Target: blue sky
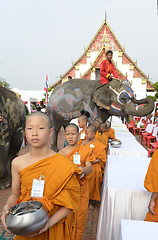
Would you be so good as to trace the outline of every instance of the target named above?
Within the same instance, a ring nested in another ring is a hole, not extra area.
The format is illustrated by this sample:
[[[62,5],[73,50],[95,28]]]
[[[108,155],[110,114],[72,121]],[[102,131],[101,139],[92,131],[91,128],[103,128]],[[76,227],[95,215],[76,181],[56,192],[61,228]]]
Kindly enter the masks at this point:
[[[44,90],[45,75],[48,74],[50,85],[59,79],[60,74],[64,74],[74,61],[79,58],[94,36],[103,22],[106,10],[107,16],[107,20],[114,33],[123,47],[125,46],[126,53],[135,61],[137,60],[138,67],[146,74],[150,74],[150,80],[154,82],[158,81],[157,65],[158,59],[158,27],[157,0],[99,0],[44,0],[0,0],[0,77],[5,78],[11,87],[16,87],[22,90]]]

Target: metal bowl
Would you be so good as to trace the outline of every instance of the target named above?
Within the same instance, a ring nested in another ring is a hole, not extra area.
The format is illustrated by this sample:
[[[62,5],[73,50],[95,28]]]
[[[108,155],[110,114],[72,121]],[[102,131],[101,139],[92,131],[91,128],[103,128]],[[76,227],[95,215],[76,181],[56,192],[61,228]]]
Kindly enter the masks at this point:
[[[111,143],[110,143],[113,148],[119,148],[121,145],[122,144],[120,140],[112,140]]]
[[[10,209],[10,212],[8,216],[7,214],[6,222],[8,229],[14,234],[23,236],[30,235],[41,229],[46,223],[48,219],[48,213],[47,209],[43,206],[41,202],[37,201],[28,201],[16,205]]]

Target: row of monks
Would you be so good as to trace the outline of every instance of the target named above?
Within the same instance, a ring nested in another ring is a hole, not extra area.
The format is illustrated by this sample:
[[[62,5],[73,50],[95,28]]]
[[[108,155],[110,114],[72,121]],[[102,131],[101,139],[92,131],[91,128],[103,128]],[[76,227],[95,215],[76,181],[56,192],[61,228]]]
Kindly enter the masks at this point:
[[[18,157],[12,161],[12,192],[3,209],[1,220],[3,225],[7,229],[6,221],[5,220],[10,208],[19,203],[32,200],[41,202],[47,209],[49,213],[49,217],[47,222],[40,231],[33,236],[16,236],[16,240],[65,240],[82,240],[86,222],[89,203],[93,208],[93,201],[100,201],[100,186],[102,182],[107,156],[109,138],[115,139],[115,133],[108,122],[101,123],[99,119],[94,120],[91,125],[87,125],[88,117],[84,114],[79,117],[78,124],[83,130],[79,133],[78,126],[72,123],[68,124],[65,128],[65,138],[68,144],[56,154],[50,147],[50,141],[53,131],[49,117],[45,114],[40,112],[35,112],[27,118],[25,131],[27,140],[31,147],[29,152]],[[157,162],[158,156],[158,151],[157,149],[151,161],[145,181],[145,186],[149,191],[153,192],[149,206],[149,211],[146,217],[146,221],[158,221],[158,204],[157,206],[158,193],[157,189],[158,185],[158,166]],[[41,186],[40,195],[36,188],[36,185],[33,184],[34,180],[39,183],[41,176],[46,184]]]
[[[106,122],[102,123],[100,119],[97,119],[92,122],[92,124],[87,126],[88,121],[88,117],[83,114],[78,119],[78,125],[82,130],[78,135],[78,128],[76,124],[70,123],[65,129],[65,138],[67,142],[66,147],[59,151],[59,154],[61,154],[72,161],[80,167],[82,175],[79,181],[80,185],[81,194],[79,207],[75,214],[75,223],[73,233],[73,239],[77,240],[81,240],[84,232],[87,216],[88,208],[94,208],[94,203],[101,200],[100,193],[100,187],[102,182],[104,171],[105,166],[107,158],[108,146],[108,138],[115,139],[115,133],[111,126],[110,122]]]

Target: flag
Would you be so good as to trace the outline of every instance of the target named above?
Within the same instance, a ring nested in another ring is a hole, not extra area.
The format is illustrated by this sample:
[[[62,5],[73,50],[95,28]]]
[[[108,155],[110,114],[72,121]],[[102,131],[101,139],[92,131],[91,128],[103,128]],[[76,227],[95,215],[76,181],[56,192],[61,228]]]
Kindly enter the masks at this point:
[[[48,75],[46,75],[45,85],[44,88],[45,93],[46,91],[45,98],[46,106],[48,103]]]
[[[128,83],[127,72],[126,74],[126,80]]]
[[[48,75],[46,75],[45,85],[44,89],[47,94],[48,92]]]

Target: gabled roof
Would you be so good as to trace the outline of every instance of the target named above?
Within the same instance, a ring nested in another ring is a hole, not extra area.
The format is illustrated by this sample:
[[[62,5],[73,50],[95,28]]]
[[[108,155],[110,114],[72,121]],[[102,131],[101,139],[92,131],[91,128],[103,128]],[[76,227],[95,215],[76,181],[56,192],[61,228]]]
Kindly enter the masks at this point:
[[[60,76],[60,80],[55,83],[51,86],[53,88],[62,83],[62,79],[67,78],[70,74],[74,79],[75,75],[76,66],[80,64],[85,64],[87,61],[87,57],[88,55],[91,51],[96,52],[94,51],[100,52],[97,58],[92,65],[82,76],[82,79],[84,76],[89,77],[90,77],[90,69],[94,68],[96,64],[96,62],[101,56],[103,49],[110,49],[114,51],[118,51],[122,53],[122,62],[125,63],[131,64],[132,68],[133,66],[134,76],[135,78],[139,77],[140,78],[147,79],[147,89],[149,85],[150,85],[152,89],[152,83],[146,75],[146,74],[142,72],[140,68],[136,65],[138,64],[132,60],[125,52],[125,48],[122,47],[122,46],[116,37],[111,28],[105,18],[105,20],[93,38],[88,46],[84,51],[84,52],[72,65],[64,74]],[[118,73],[124,78],[125,78],[124,74],[116,68]]]
[[[92,72],[95,67],[95,69],[100,68],[100,65],[102,61],[106,59],[106,49],[104,48],[102,48],[101,52],[100,52],[91,66],[82,76],[81,78],[85,79],[83,78],[88,79],[89,77],[90,74],[91,76],[91,70]],[[115,66],[115,68],[117,72],[122,79],[125,79],[125,75]],[[114,65],[117,65],[114,63],[113,61]]]

